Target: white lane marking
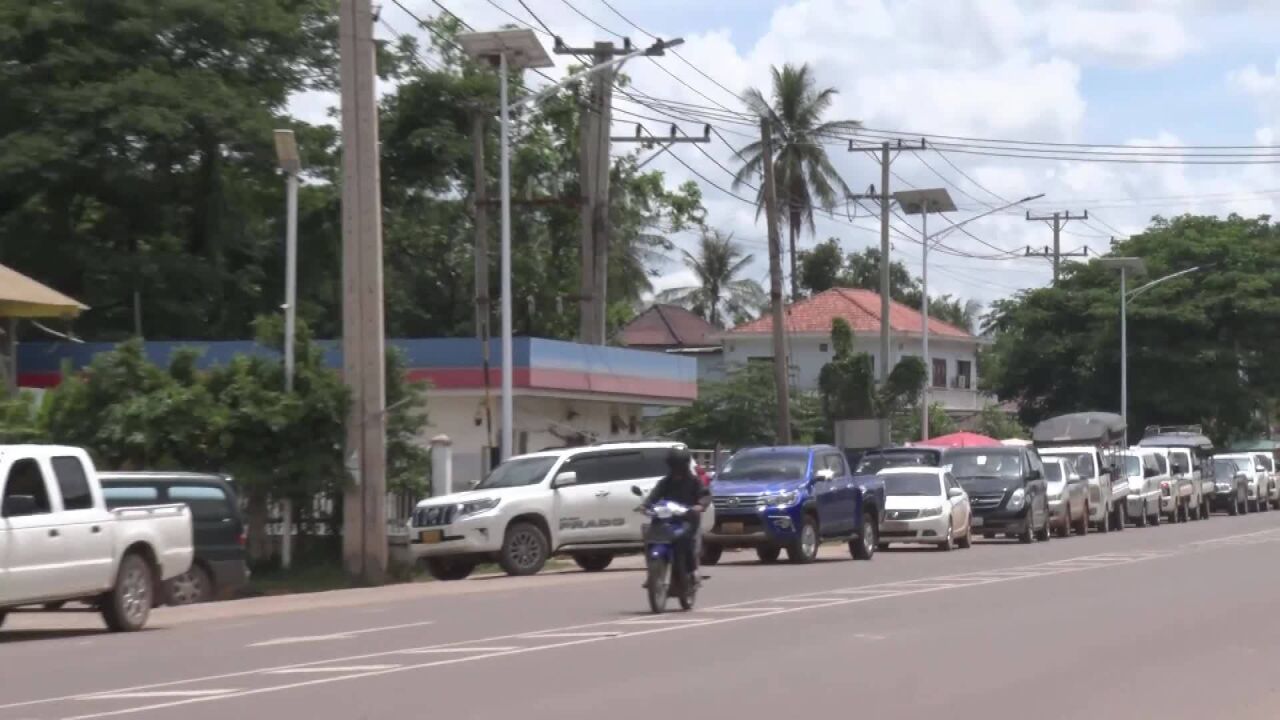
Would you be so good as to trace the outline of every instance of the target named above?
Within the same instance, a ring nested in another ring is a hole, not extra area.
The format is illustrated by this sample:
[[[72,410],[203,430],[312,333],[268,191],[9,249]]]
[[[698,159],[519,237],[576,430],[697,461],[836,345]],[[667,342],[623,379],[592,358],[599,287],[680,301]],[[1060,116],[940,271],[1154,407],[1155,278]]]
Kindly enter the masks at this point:
[[[434,621],[422,621],[418,622],[379,627],[344,631],[323,635],[284,637],[250,644],[246,647],[263,647],[335,640],[349,639],[364,634],[424,626],[434,624]]]
[[[364,665],[296,668],[291,668],[271,671],[267,674],[292,674],[315,673],[363,673],[377,671],[384,671],[401,668],[401,665],[387,664],[378,665]]]
[[[615,637],[623,633],[619,631],[575,632],[566,632],[544,631],[518,635],[519,638],[540,639],[544,638],[548,639],[567,638],[597,638]],[[600,624],[607,625],[614,624],[618,621],[613,621]]]
[[[329,663],[377,658],[404,653],[408,649],[399,649],[264,668],[140,685],[105,692],[120,692],[181,685],[262,674],[272,670],[315,666]],[[485,638],[463,640],[415,649],[424,649],[463,646],[467,644],[534,637],[546,637],[551,633],[614,625],[617,621],[610,620],[549,629],[541,631],[513,633]],[[550,645],[536,646],[506,652],[472,656],[405,667],[406,670],[484,659],[538,650],[546,650],[595,642],[598,636]],[[1190,548],[1212,549],[1223,545],[1222,541],[1228,541],[1238,538],[1261,535],[1280,536],[1280,529],[1276,529],[1219,538],[1214,541],[1201,541],[1184,545],[1178,550],[1146,558],[1137,558],[1133,561],[1175,556],[1191,552]],[[841,590],[821,590],[810,594],[815,596],[844,593],[854,590],[874,591],[878,594],[862,597],[855,597],[840,604],[851,604],[862,601],[886,599],[909,593],[875,590],[882,587],[897,586],[907,581],[894,581],[881,584]],[[917,580],[961,581],[982,578],[979,582],[971,582],[958,586],[966,588],[1018,579],[1026,576],[985,579],[981,576],[992,571],[973,571],[968,573],[922,578]],[[819,609],[833,606],[831,604],[788,608],[773,608],[766,612],[746,612],[732,617],[710,621],[700,625],[708,625],[745,619],[754,619],[775,614],[783,614],[802,610]],[[73,694],[0,705],[0,709],[5,709],[53,703],[84,697],[95,693],[77,693]],[[700,612],[714,611],[730,613],[739,608],[756,603],[774,601],[778,598],[761,598],[704,609]],[[343,679],[357,679],[364,675],[325,679],[275,688],[265,688],[247,691],[240,694],[254,694]],[[112,715],[156,709],[206,700],[202,698],[157,706],[146,706],[107,713]],[[667,627],[628,633],[628,637],[678,629]],[[96,714],[66,720],[87,720],[108,715]],[[1055,574],[1083,571],[1087,568],[1068,568]],[[1024,567],[1043,567],[1052,563],[1042,563]]]
[[[646,625],[669,624],[697,624],[708,621],[708,618],[690,617],[667,617],[659,616],[657,617],[636,619],[618,622],[621,625]]]
[[[485,647],[457,647],[413,649],[400,651],[409,654],[440,654],[481,652],[487,653],[494,652],[505,652],[513,650],[520,649],[520,646],[489,646]]]
[[[88,701],[130,699],[152,699],[198,697],[217,695],[241,691],[239,688],[228,688],[226,689],[214,689],[179,691],[122,692],[118,693],[110,693],[81,697],[80,700]]]
[[[750,613],[776,611],[784,608],[779,607],[711,607],[697,610],[698,614],[706,612],[713,613]]]
[[[824,597],[808,596],[801,598],[786,598],[777,600],[777,602],[785,603],[804,604],[808,604],[830,602],[842,602],[850,599],[846,597]]]

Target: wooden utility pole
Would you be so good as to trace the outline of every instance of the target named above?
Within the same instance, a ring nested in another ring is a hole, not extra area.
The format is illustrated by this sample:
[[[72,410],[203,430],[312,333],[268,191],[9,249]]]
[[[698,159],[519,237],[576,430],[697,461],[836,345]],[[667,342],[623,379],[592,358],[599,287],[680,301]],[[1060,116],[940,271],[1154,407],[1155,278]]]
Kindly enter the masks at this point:
[[[343,378],[351,392],[345,451],[351,481],[344,493],[343,558],[347,574],[364,583],[379,584],[385,581],[388,553],[385,499],[385,361],[383,308],[381,206],[379,180],[378,106],[375,91],[375,49],[371,0],[340,0],[339,46],[343,150],[342,185]]]
[[[476,110],[472,116],[472,134],[474,187],[473,194],[475,239],[474,244],[475,329],[477,338],[483,343],[489,339],[490,301],[487,180],[485,162],[485,140],[486,116],[484,112]]]
[[[766,214],[770,276],[770,293],[773,329],[774,375],[777,397],[777,443],[781,445],[791,444],[791,433],[789,403],[789,360],[786,349],[786,335],[780,241],[778,230],[778,213],[775,192],[771,126],[768,118],[761,118],[761,127],[763,166],[763,192]]]

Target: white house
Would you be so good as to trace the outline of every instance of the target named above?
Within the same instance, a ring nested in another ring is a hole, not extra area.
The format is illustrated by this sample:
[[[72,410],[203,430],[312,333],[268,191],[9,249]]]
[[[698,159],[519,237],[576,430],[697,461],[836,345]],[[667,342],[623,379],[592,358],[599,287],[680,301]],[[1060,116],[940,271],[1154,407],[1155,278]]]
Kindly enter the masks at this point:
[[[881,301],[878,293],[861,289],[834,288],[786,307],[792,384],[801,391],[817,391],[820,369],[832,359],[831,332],[833,319],[843,318],[854,331],[854,351],[871,354],[877,376],[881,365],[880,350]],[[977,392],[977,353],[984,340],[958,327],[930,317],[930,382],[929,399],[957,417],[964,417],[994,402],[994,398]],[[773,361],[772,337],[773,325],[771,314],[720,334],[726,366]],[[902,357],[923,355],[922,315],[918,310],[890,301],[891,367]]]

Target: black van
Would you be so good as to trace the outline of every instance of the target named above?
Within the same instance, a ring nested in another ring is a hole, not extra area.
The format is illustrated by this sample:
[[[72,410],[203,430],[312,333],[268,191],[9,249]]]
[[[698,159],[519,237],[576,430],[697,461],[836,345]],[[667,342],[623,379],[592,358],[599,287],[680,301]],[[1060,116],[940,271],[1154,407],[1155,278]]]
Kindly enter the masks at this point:
[[[194,541],[194,561],[189,572],[165,582],[163,599],[166,604],[181,605],[231,597],[246,585],[249,575],[246,562],[244,525],[235,492],[227,477],[214,474],[171,472],[108,472],[99,474],[108,509],[179,503],[188,504],[192,514]]]
[[[956,448],[946,450],[942,462],[968,494],[971,508],[972,530],[991,540],[999,533],[1028,544],[1035,540],[1046,541],[1050,539],[1050,513],[1044,467],[1037,451],[1033,447],[1006,446],[979,448]]]

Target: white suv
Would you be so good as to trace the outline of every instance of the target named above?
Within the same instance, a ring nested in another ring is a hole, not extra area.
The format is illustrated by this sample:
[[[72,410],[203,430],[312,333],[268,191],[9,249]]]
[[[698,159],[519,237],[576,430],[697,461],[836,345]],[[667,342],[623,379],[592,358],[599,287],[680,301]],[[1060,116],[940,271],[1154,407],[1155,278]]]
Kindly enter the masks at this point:
[[[409,523],[410,548],[414,559],[424,559],[431,576],[444,580],[464,579],[482,562],[495,561],[510,575],[530,575],[539,572],[554,553],[570,554],[585,571],[605,570],[616,554],[643,550],[642,527],[644,516],[634,511],[640,502],[630,489],[636,485],[647,494],[665,473],[668,451],[683,444],[664,442],[606,444],[553,450],[511,457],[471,490],[420,501]],[[703,531],[714,525],[713,510],[709,508],[700,526]]]

